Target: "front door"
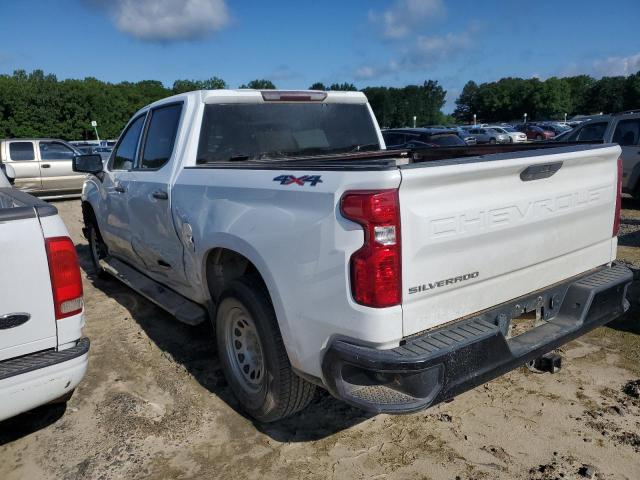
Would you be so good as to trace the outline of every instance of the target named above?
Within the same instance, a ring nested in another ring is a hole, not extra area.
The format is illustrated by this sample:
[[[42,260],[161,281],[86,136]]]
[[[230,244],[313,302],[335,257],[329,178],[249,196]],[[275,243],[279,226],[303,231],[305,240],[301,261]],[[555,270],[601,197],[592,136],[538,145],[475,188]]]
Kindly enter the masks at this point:
[[[173,221],[170,198],[170,183],[174,165],[177,161],[174,147],[182,110],[182,102],[156,108],[150,111],[135,171],[136,176],[129,193],[129,214],[132,249],[144,265],[146,272],[166,285],[177,288],[186,281],[183,264],[183,243],[181,235],[176,230]]]
[[[81,191],[85,177],[84,174],[72,171],[72,159],[76,152],[71,147],[60,141],[50,140],[42,140],[38,142],[39,146],[40,167],[42,183],[42,189],[46,192],[60,192]]]
[[[145,118],[144,114],[134,119],[127,127],[116,146],[105,171],[103,183],[106,194],[106,218],[98,220],[99,225],[103,238],[109,249],[109,253],[126,261],[135,262],[135,258],[131,246],[131,234],[128,207],[131,192],[133,188],[135,179],[135,173],[133,169],[138,153],[141,133],[143,129]]]
[[[34,145],[34,141],[10,141],[7,146],[8,154],[8,161],[12,166],[16,176],[14,186],[21,190],[29,192],[39,192],[42,188],[39,163],[36,159]]]

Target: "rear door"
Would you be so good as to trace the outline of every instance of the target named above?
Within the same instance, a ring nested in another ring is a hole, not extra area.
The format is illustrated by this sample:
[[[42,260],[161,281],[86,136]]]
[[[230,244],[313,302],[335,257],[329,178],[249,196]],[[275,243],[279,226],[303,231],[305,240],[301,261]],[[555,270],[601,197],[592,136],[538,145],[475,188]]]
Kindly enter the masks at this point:
[[[640,175],[640,117],[637,118],[621,119],[614,125],[613,142],[619,144],[622,149],[623,169],[623,188],[634,193],[639,185]]]
[[[38,143],[38,150],[40,165],[42,188],[45,192],[62,191],[81,191],[85,176],[86,175],[72,171],[72,160],[75,152],[71,147],[60,141],[48,141],[40,140]]]
[[[0,188],[0,273],[0,350],[0,361],[34,352],[56,347],[56,327],[51,286],[42,230],[34,209],[16,199],[10,188]]]
[[[7,159],[13,167],[16,176],[14,186],[23,191],[33,192],[40,191],[42,187],[39,162],[36,157],[34,141],[28,140],[18,140],[14,141],[8,141],[6,147]]]
[[[471,314],[521,296],[609,262],[615,257],[615,241],[612,237],[616,196],[618,147],[568,147],[553,151],[564,153],[542,154],[538,151],[496,155],[483,159],[467,159],[425,163],[402,168],[402,181],[399,189],[402,227],[403,319],[404,335],[410,335],[440,324]],[[535,174],[537,169],[545,169],[548,174]]]

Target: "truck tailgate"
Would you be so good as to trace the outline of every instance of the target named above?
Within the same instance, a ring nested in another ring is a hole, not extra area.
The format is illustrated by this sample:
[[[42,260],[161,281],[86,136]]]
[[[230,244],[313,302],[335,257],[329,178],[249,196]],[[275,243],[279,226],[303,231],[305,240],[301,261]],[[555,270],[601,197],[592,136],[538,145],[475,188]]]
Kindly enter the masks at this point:
[[[56,327],[48,263],[42,229],[35,209],[30,202],[41,202],[26,194],[9,188],[0,188],[0,273],[0,351],[0,361],[34,352],[57,347]]]
[[[400,190],[402,245],[403,334],[407,336],[491,307],[607,263],[615,258],[617,240],[612,237],[616,199],[617,165],[620,149],[616,146],[570,147],[541,151],[518,152],[479,157],[409,165],[401,169],[402,179]]]

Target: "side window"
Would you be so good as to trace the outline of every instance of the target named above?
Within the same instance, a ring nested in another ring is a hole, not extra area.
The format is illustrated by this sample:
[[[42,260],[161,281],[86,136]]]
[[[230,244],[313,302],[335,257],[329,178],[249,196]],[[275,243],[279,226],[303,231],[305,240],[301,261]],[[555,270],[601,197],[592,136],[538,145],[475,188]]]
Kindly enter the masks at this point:
[[[34,160],[35,158],[34,153],[33,142],[11,142],[9,145],[9,151],[11,160],[15,161],[19,161]]]
[[[123,135],[116,149],[115,155],[113,157],[113,161],[111,166],[111,170],[130,170],[133,166],[136,155],[139,137],[144,123],[145,115],[142,115],[133,121]]]
[[[165,165],[169,160],[172,154],[183,104],[176,104],[151,110],[151,118],[146,132],[140,165],[140,169],[158,169]]]
[[[621,146],[632,146],[640,144],[640,118],[635,119],[623,120],[617,124],[613,137],[613,143],[617,143]]]
[[[385,141],[386,146],[395,146],[400,145],[404,143],[404,136],[400,134],[396,133],[389,133],[383,132],[383,136]]]
[[[67,146],[59,142],[44,142],[39,142],[39,147],[41,160],[71,160],[75,154],[73,150]]]
[[[607,126],[607,122],[600,122],[598,123],[588,124],[580,130],[577,136],[578,141],[603,141],[605,131]]]

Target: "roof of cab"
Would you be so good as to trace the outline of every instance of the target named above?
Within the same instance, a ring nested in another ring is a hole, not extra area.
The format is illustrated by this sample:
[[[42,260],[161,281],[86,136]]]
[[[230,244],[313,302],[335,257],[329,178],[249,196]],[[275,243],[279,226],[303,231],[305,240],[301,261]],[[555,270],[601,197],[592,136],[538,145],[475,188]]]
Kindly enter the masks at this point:
[[[314,90],[265,90],[243,89],[219,89],[217,90],[200,90],[182,93],[161,99],[140,109],[142,111],[148,108],[189,98],[206,103],[266,103],[263,97],[263,92],[268,93],[301,94],[315,94],[322,93],[327,95],[322,101],[324,103],[339,103],[362,104],[368,103],[366,97],[363,92],[343,91],[326,91],[326,92]],[[317,103],[320,100],[310,100]],[[289,100],[281,100],[285,102]]]

